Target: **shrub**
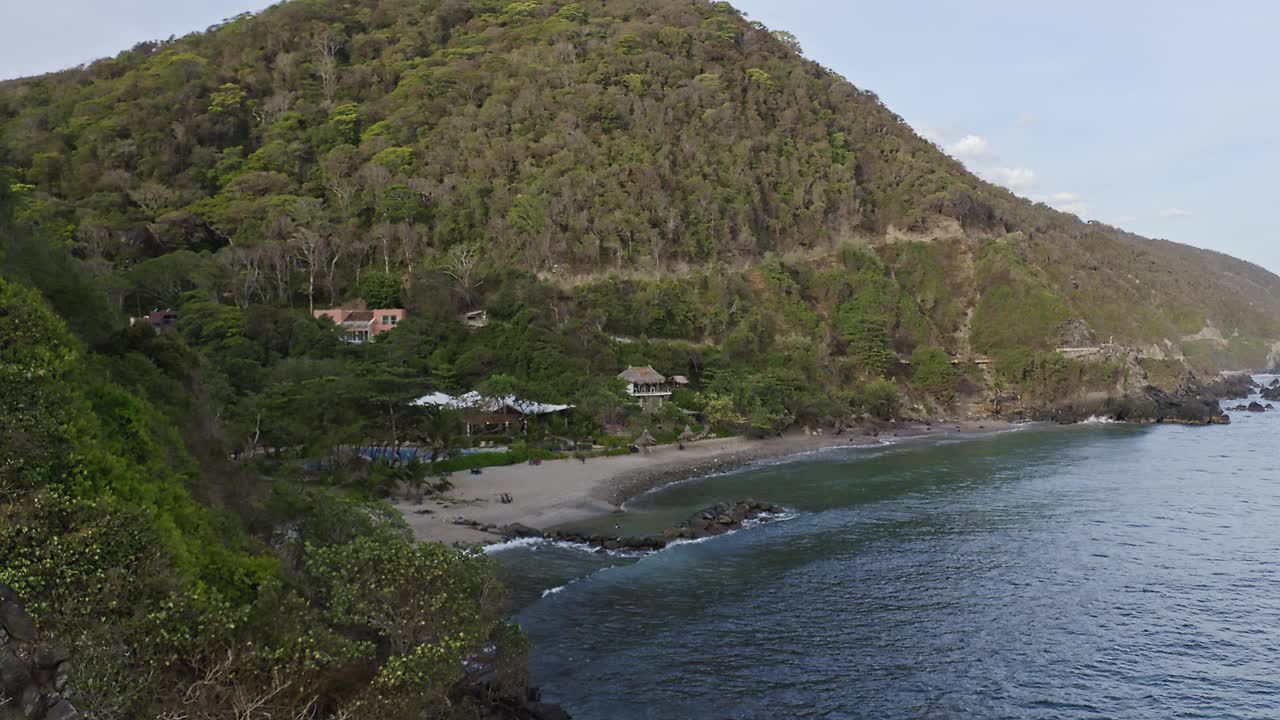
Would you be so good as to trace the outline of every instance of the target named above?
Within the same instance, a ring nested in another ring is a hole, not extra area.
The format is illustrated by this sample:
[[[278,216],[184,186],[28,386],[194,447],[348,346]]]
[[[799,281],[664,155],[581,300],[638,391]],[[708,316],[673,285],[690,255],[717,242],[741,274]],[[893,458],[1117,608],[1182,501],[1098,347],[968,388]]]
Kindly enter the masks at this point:
[[[912,361],[915,385],[922,390],[939,395],[948,395],[954,392],[958,374],[946,352],[942,348],[921,345],[912,352]]]
[[[854,392],[852,400],[855,410],[886,419],[892,418],[897,414],[900,403],[900,397],[897,386],[889,380],[878,379],[865,384]]]

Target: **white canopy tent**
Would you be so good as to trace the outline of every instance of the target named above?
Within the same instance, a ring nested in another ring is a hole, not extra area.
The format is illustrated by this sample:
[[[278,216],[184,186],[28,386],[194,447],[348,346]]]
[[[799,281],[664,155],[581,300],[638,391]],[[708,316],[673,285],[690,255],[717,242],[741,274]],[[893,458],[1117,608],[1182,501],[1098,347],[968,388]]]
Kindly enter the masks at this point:
[[[513,395],[494,398],[486,397],[475,391],[459,396],[452,396],[439,391],[422,397],[413,403],[418,406],[440,407],[461,412],[465,416],[467,436],[472,434],[474,425],[479,427],[500,425],[508,429],[515,420],[512,415],[520,415],[519,424],[523,430],[527,418],[556,414],[573,408],[572,405],[541,403],[521,399]]]
[[[509,411],[528,416],[552,414],[572,409],[572,405],[541,403],[521,399],[513,395],[499,398],[486,398],[475,390],[460,396],[452,396],[439,391],[419,398],[414,404],[420,406],[433,406],[462,411],[467,410],[492,413],[498,413]]]

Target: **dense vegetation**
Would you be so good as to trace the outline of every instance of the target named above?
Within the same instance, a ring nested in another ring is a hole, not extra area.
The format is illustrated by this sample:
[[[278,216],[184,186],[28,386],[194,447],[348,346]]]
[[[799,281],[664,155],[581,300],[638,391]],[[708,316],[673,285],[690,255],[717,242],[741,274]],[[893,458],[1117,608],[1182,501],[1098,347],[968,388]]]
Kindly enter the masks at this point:
[[[687,424],[765,434],[834,416],[932,416],[970,410],[1012,388],[1037,401],[1122,383],[1125,367],[1069,361],[1053,349],[1083,337],[1159,348],[1204,366],[1262,366],[1280,332],[1280,278],[1230,258],[1085,223],[982,182],[912,132],[873,96],[799,56],[794,38],[745,21],[729,4],[692,1],[295,0],[176,41],[144,44],[81,69],[0,84],[0,580],[20,591],[45,629],[78,648],[77,697],[104,717],[466,717],[472,707],[456,695],[464,659],[499,648],[497,691],[519,685],[521,641],[502,621],[502,594],[484,557],[412,542],[402,520],[379,499],[422,480],[426,470],[351,460],[353,446],[446,448],[460,442],[458,417],[409,405],[427,391],[507,393],[579,406],[570,421],[534,428],[503,459],[540,457],[540,446],[650,428],[669,439]],[[411,310],[400,327],[368,346],[350,346],[310,309],[357,300]],[[614,378],[625,365],[649,365],[691,381],[657,417],[642,417]],[[157,307],[180,312],[175,334],[127,322]],[[458,317],[472,308],[488,311],[489,326],[469,330]],[[464,458],[435,469],[494,461]]]
[[[236,306],[328,304],[368,292],[368,275],[421,287],[447,280],[451,306],[474,306],[499,289],[483,270],[519,267],[565,288],[608,274],[644,279],[648,306],[669,300],[660,280],[699,271],[721,275],[772,254],[806,264],[854,241],[891,237],[950,238],[951,248],[915,243],[918,275],[901,284],[918,304],[940,303],[931,334],[942,347],[968,342],[962,314],[972,306],[975,348],[987,352],[1025,342],[1051,348],[1056,324],[1069,317],[1086,323],[1098,337],[1145,344],[1195,333],[1208,324],[1243,340],[1224,352],[1235,365],[1261,364],[1260,351],[1280,335],[1280,283],[1264,270],[1215,254],[1137,237],[1030,204],[977,179],[915,134],[871,95],[799,56],[794,39],[745,21],[728,3],[616,0],[571,3],[476,0],[320,0],[288,3],[173,42],[143,45],[85,68],[0,85],[0,163],[10,167],[5,185],[22,198],[21,219],[96,267],[131,269],[109,288],[113,303],[134,315],[158,305],[175,305],[190,288]],[[610,317],[612,330],[724,340],[751,312],[729,305],[710,327],[694,327],[687,308],[646,307],[629,318]]]

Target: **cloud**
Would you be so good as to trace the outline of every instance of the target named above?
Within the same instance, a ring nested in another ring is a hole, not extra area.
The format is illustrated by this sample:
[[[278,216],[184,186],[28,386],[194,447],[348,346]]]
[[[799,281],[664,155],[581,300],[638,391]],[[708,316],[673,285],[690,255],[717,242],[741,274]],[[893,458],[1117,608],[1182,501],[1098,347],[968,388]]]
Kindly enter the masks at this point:
[[[943,140],[942,134],[933,128],[926,126],[915,128],[917,134],[921,137],[935,144],[941,144]]]
[[[1037,119],[1035,115],[1029,112],[1022,112],[1016,119],[1014,123],[1015,127],[1021,129],[1025,129],[1034,125]]]
[[[978,171],[978,174],[990,182],[1001,185],[1016,192],[1034,188],[1037,182],[1037,177],[1034,171],[1026,168],[1016,167],[994,167]]]
[[[946,148],[951,155],[961,159],[968,158],[977,159],[991,157],[995,154],[993,149],[989,142],[983,137],[971,134],[963,137]]]
[[[1179,218],[1183,218],[1191,216],[1193,212],[1177,207],[1170,207],[1160,212],[1161,217],[1174,219]]]
[[[947,136],[931,128],[923,127],[918,130],[920,135],[944,148],[947,153],[958,159],[965,161],[970,170],[989,182],[1003,186],[1010,190],[1034,201],[1043,203],[1060,211],[1086,217],[1091,213],[1091,206],[1075,193],[1059,192],[1038,195],[1031,192],[1039,185],[1039,178],[1034,170],[1024,167],[995,165],[1001,160],[994,147],[986,138],[972,133],[966,134],[951,142],[945,142]],[[1026,127],[1035,122],[1035,117],[1029,113],[1024,113],[1017,118],[1018,127]]]

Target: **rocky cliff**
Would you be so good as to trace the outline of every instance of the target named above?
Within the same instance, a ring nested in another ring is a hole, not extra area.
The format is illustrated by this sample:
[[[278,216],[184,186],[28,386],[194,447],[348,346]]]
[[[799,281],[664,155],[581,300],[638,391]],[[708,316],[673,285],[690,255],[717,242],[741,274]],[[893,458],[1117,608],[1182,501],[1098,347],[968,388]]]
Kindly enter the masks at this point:
[[[60,646],[42,641],[32,619],[26,612],[13,591],[5,583],[0,583],[0,720],[75,720],[82,716],[68,699],[67,674],[68,652]]]

